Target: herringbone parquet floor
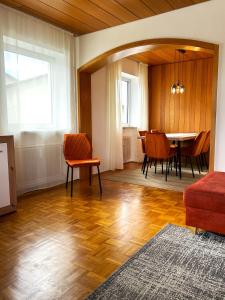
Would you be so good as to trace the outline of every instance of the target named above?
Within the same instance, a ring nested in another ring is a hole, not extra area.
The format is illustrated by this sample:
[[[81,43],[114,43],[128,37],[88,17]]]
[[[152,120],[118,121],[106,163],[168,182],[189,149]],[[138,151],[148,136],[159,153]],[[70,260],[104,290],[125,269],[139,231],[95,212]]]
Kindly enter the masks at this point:
[[[43,300],[52,299],[82,299],[102,282],[167,223],[184,225],[184,209],[181,193],[161,190],[140,186],[103,180],[103,197],[99,198],[97,179],[95,177],[92,188],[86,182],[74,183],[74,195],[73,200],[63,186],[46,191],[31,194],[19,199],[18,212],[0,218],[0,299],[39,299]]]

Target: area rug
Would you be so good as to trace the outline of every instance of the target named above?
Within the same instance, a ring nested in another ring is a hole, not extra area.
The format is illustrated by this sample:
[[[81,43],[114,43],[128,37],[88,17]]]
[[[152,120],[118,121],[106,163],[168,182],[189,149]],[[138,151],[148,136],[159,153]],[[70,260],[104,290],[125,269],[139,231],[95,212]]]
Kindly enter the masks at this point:
[[[130,300],[137,299],[148,299],[161,300],[200,299],[204,300],[221,299],[225,299],[225,237],[220,236],[210,233],[204,233],[200,235],[195,235],[189,230],[185,228],[172,225],[168,225],[153,238],[136,254],[132,257],[104,283],[91,294],[87,299],[90,300],[98,299],[111,300],[119,300],[126,299]]]
[[[204,172],[200,173],[195,172],[195,178],[193,178],[190,168],[182,168],[182,180],[176,175],[174,169],[171,175],[168,175],[168,179],[169,180],[165,181],[165,176],[161,172],[161,167],[159,166],[155,175],[154,168],[155,167],[149,168],[148,176],[146,179],[140,169],[134,169],[128,170],[130,169],[119,171],[115,171],[110,174],[105,174],[103,178],[108,180],[126,183],[128,183],[152,187],[168,190],[183,192],[186,187],[191,184],[195,182],[208,173]]]

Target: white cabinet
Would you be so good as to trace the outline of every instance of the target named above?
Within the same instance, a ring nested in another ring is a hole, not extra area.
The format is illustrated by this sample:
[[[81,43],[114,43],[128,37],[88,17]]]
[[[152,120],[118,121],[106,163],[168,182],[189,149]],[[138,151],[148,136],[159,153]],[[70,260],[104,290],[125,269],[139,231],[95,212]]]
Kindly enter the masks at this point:
[[[16,210],[17,199],[16,192],[16,186],[15,165],[14,142],[13,136],[0,136],[0,215],[2,215]]]
[[[9,179],[8,158],[7,144],[8,143],[0,143],[0,208],[5,207],[10,205],[10,198]]]

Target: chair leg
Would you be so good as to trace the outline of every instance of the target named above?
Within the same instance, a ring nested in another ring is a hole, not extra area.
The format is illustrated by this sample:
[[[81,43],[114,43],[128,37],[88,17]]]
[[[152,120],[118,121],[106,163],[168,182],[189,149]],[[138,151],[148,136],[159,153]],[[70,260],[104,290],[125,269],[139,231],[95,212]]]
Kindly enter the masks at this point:
[[[207,161],[206,154],[204,152],[203,155],[205,163],[207,170],[209,169],[208,162]]]
[[[205,154],[201,153],[202,165],[202,172],[205,165],[206,168],[207,167],[205,163],[204,155]]]
[[[150,157],[147,161],[146,166],[145,178],[147,178],[149,165],[151,160]]]
[[[177,162],[177,154],[174,158],[175,162],[176,174],[177,177],[178,175],[178,171],[177,173],[178,170],[177,165],[178,167]]]
[[[156,175],[157,165],[157,160],[155,160],[155,173]]]
[[[193,168],[192,157],[190,157],[190,163],[193,177],[194,179],[195,176]]]
[[[142,163],[141,170],[143,172],[145,166],[146,160],[146,155],[144,155],[144,158]]]
[[[150,169],[152,166],[152,159],[150,159]]]
[[[195,159],[196,165],[199,173],[200,175],[200,170],[197,157],[195,157]]]
[[[144,158],[142,166],[142,170],[143,174],[144,174],[147,162],[147,155],[145,155]]]
[[[73,197],[73,166],[71,169],[71,197]]]
[[[98,173],[99,187],[101,196],[102,194],[102,189],[101,180],[100,173],[99,166],[97,166]]]
[[[91,186],[92,182],[92,167],[89,167],[89,186]]]
[[[164,167],[163,165],[164,161],[162,159],[161,163],[162,169],[162,175],[164,172],[163,168],[164,170],[163,166]]]
[[[196,164],[200,175],[200,173],[201,173],[198,161],[198,157],[196,157]]]
[[[169,166],[168,167],[169,163],[168,165],[168,158],[166,161],[166,166],[165,179],[167,182],[167,178]]]
[[[66,184],[66,190],[68,187],[69,173],[69,165],[67,165],[67,171]]]

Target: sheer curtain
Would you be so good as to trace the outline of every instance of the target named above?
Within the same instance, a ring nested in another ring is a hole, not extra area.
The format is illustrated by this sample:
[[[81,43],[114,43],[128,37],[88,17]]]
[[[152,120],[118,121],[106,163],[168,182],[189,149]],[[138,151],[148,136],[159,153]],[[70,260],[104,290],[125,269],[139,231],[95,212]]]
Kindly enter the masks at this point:
[[[107,103],[106,107],[107,111],[106,112],[107,117],[106,119],[107,124],[106,128],[107,132],[107,138],[106,143],[108,158],[108,162],[109,164],[108,169],[111,170],[119,169],[123,169],[123,152],[122,135],[121,112],[121,97],[120,93],[121,89],[120,90],[121,80],[121,62],[119,61],[108,65],[107,70],[107,100],[106,98]]]
[[[149,118],[148,105],[149,100],[148,97],[148,65],[141,63],[139,63],[139,70],[138,74],[139,86],[139,118],[138,126],[137,126],[139,130],[148,130],[148,116]]]
[[[4,6],[0,5],[0,90],[0,134],[14,134],[15,140],[17,177],[18,192],[20,193],[57,184],[63,182],[65,174],[62,147],[64,133],[75,129],[75,121],[76,117],[73,68],[75,51],[73,35],[37,19]]]

